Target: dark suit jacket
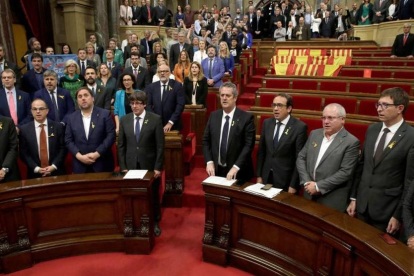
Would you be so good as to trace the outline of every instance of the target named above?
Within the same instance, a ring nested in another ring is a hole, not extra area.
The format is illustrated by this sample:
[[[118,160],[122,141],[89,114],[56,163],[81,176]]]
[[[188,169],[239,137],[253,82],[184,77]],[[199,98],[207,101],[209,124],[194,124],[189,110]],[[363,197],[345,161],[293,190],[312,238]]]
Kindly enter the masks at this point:
[[[404,34],[401,34],[397,35],[393,44],[391,54],[400,57],[406,57],[410,55],[414,55],[414,34],[410,33],[409,32],[405,46],[403,43],[404,38]]]
[[[410,237],[414,235],[414,187],[413,183],[411,183],[405,197],[403,204],[402,221],[404,225],[405,233],[405,237],[409,238]]]
[[[122,67],[119,63],[115,62],[112,62],[112,68],[109,69],[111,69],[111,73],[112,77],[113,77],[117,80],[118,80],[122,73]]]
[[[168,14],[168,10],[166,6],[164,6],[163,5],[162,10],[159,5],[155,7],[154,8],[154,17],[155,25],[159,25],[159,19],[165,19],[164,23],[167,23],[169,15]]]
[[[16,89],[16,103],[18,122],[18,126],[19,128],[23,125],[29,122],[33,119],[31,113],[31,100],[29,94],[25,92]],[[11,118],[10,111],[5,90],[4,89],[0,89],[0,115],[3,116]]]
[[[172,130],[180,130],[182,126],[181,125],[181,115],[184,109],[185,102],[185,98],[182,87],[182,84],[177,81],[170,79],[167,88],[168,90],[161,99],[161,86],[160,81],[153,83],[146,87],[145,91],[148,97],[148,102],[146,108],[147,111],[152,112],[161,116],[163,125],[164,126],[170,121],[174,122]]]
[[[15,85],[17,89],[21,89],[21,82],[22,76],[20,71],[18,67],[15,63],[5,60],[4,63],[4,69],[12,69],[14,72],[16,76],[16,81]],[[0,84],[0,89],[2,86],[0,82]]]
[[[101,108],[109,110],[111,110],[111,105],[112,91],[108,89],[103,86],[97,85],[97,90],[96,88],[95,94],[94,105]]]
[[[176,63],[177,63],[180,55],[180,44],[178,43],[174,44],[173,44],[170,49],[170,56],[169,60],[170,62],[170,68],[172,72],[174,68]],[[193,59],[193,57],[194,53],[192,45],[185,43],[184,42],[183,50],[185,50],[188,52],[191,62]]]
[[[322,18],[322,21],[320,25],[320,35],[324,37],[332,37],[334,33],[335,29],[334,28],[334,19],[330,18],[329,19],[327,24],[325,18]]]
[[[75,106],[69,91],[58,87],[57,90],[57,101],[59,116],[60,121],[66,124],[68,116],[75,111]],[[45,88],[36,92],[33,99],[43,99],[49,107],[49,111],[47,117],[48,119],[56,121],[56,118],[54,110],[52,107],[52,101],[49,93]]]
[[[80,61],[78,58],[77,63],[81,71],[80,74],[80,75],[84,76],[86,68],[89,66],[95,68],[97,67],[95,63],[91,60],[88,60],[87,58],[85,66],[85,70],[81,70],[81,65]]]
[[[342,212],[346,210],[349,197],[349,193],[351,186],[352,177],[357,163],[360,144],[359,140],[343,127],[328,147],[315,170],[315,167],[323,139],[324,129],[317,129],[311,132],[305,145],[298,155],[296,164],[300,179],[302,185],[310,181],[315,181],[322,195],[310,196],[307,192],[304,193],[305,198],[311,199]]]
[[[196,104],[200,104],[206,107],[206,99],[208,92],[207,78],[206,80],[205,76],[202,80],[197,82],[196,92],[195,97],[196,95]],[[183,86],[186,102],[187,105],[191,105],[192,103],[193,83],[194,82],[187,77],[184,79],[184,83]]]
[[[255,144],[255,132],[254,119],[253,115],[236,108],[230,127],[227,146],[226,164],[228,169],[230,169],[235,165],[240,168],[236,176],[239,179],[249,181],[254,175],[251,155]],[[221,128],[223,114],[223,110],[220,109],[211,113],[203,136],[203,151],[205,163],[213,160],[214,163],[216,173],[218,170],[218,163],[220,142]]]
[[[373,6],[373,23],[379,23],[384,21],[385,20],[385,16],[389,7],[391,3],[391,1],[389,0],[384,0],[381,6],[380,5],[380,0],[375,0]],[[381,14],[378,18],[378,16],[376,16],[376,12],[381,12]]]
[[[78,110],[70,115],[67,120],[65,141],[68,149],[73,156],[73,173],[86,173],[88,166],[82,163],[75,157],[77,153],[85,154],[97,151],[101,155],[91,166],[94,172],[109,172],[114,170],[114,160],[112,152],[112,146],[114,143],[116,138],[114,121],[111,117],[110,111],[94,106],[92,114],[88,140],[86,137],[82,119],[81,111]]]
[[[344,29],[344,31],[346,31],[348,27],[347,26],[347,22],[348,16],[346,15],[342,15],[342,21]],[[338,17],[337,15],[334,19],[334,32],[338,31],[336,30],[338,27]]]
[[[141,23],[144,25],[154,25],[154,21],[155,13],[154,7],[150,6],[149,7],[151,15],[151,20],[150,24],[148,21],[150,18],[149,19],[148,9],[146,5],[141,7]]]
[[[311,31],[309,27],[309,26],[304,25],[302,28],[302,39],[303,41],[310,40],[311,38]],[[300,31],[300,27],[298,24],[293,30],[292,34],[292,38],[298,39],[298,36],[296,36],[296,32],[299,31]]]
[[[351,197],[357,199],[356,203],[358,213],[364,213],[368,207],[369,214],[373,220],[380,222],[388,222],[392,216],[401,222],[402,204],[404,198],[404,194],[408,189],[414,177],[414,130],[410,125],[405,122],[402,124],[385,148],[379,163],[375,165],[373,156],[376,141],[382,128],[383,122],[372,124],[368,129],[356,172]]]
[[[269,174],[273,171],[273,186],[287,191],[289,187],[299,190],[299,176],[296,167],[296,160],[299,153],[306,141],[307,137],[307,125],[291,116],[281,136],[276,151],[273,147],[273,140],[276,123],[276,118],[268,118],[263,123],[257,156],[257,171],[256,175],[263,178],[263,183],[268,183]]]
[[[286,25],[285,17],[283,15],[279,15],[277,16],[274,14],[273,14],[270,19],[269,28],[271,30],[272,36],[277,28],[278,27],[274,24],[277,23],[279,21],[281,21],[283,29],[284,28],[285,28],[287,24]]]
[[[251,32],[254,39],[259,39],[263,37],[263,32],[265,25],[265,20],[263,16],[262,15],[259,19],[259,22],[257,22],[257,17],[254,17],[251,26]],[[256,31],[260,31],[262,32],[258,35],[254,32]]]
[[[33,100],[35,92],[43,88],[44,88],[43,76],[41,81],[40,84],[37,80],[36,75],[38,73],[35,73],[34,69],[31,69],[26,72],[23,77],[22,82],[22,90],[25,92],[29,93],[30,96],[32,100]],[[45,70],[46,69],[42,69],[42,75]]]
[[[146,40],[144,37],[142,40],[141,38],[140,45],[142,45],[143,46],[145,50],[144,51],[145,55],[142,56],[145,57],[147,56],[147,50],[148,52]],[[152,41],[148,41],[149,50],[149,54],[152,54],[153,52],[153,43]]]
[[[20,130],[19,136],[20,152],[20,157],[27,167],[28,178],[37,178],[42,175],[34,173],[34,169],[39,166],[40,167],[39,147],[37,140],[35,126],[35,122],[31,122],[23,126]],[[52,120],[47,120],[48,127],[49,159],[49,165],[55,165],[58,169],[52,173],[51,176],[66,174],[64,163],[67,152],[65,145],[65,131],[63,125]]]
[[[104,50],[104,49],[102,45],[97,44],[96,55],[97,53],[100,57],[102,61]]]
[[[288,26],[288,24],[291,20],[292,22],[292,16],[289,14],[290,15],[286,16],[286,20],[287,24],[286,25],[286,29]],[[297,25],[299,24],[299,17],[298,15],[294,15],[295,20]]]
[[[414,17],[414,0],[408,0],[406,4],[404,6],[404,0],[401,0],[398,7],[398,19],[400,20],[404,20],[409,19]]]
[[[347,10],[347,15],[351,24],[356,25],[358,24],[358,11],[356,10],[354,14],[353,10]]]
[[[1,168],[8,168],[9,170],[4,179],[0,183],[3,183],[11,181],[15,181],[20,179],[20,175],[19,168],[17,163],[18,149],[18,145],[17,134],[15,126],[12,119],[0,115],[0,146],[0,162]]]
[[[150,77],[148,70],[141,66],[140,67],[139,65],[138,72],[136,83],[134,87],[134,89],[144,90],[148,85],[152,83],[152,79]],[[124,72],[127,73],[133,74],[133,70],[132,66],[127,68],[126,68]]]
[[[141,21],[141,7],[136,5],[134,10],[134,6],[131,6],[133,16],[132,19],[132,24],[135,25],[140,25]],[[136,24],[135,22],[134,24],[134,20],[137,20]]]
[[[141,169],[153,171],[153,170],[157,170],[161,171],[163,168],[163,160],[165,139],[164,136],[162,120],[160,116],[147,111],[141,128],[139,142],[137,143],[134,131],[135,122],[133,113],[130,113],[121,118],[118,140],[118,158],[121,171],[126,170],[136,169],[138,161]]]
[[[131,45],[129,44],[124,48],[124,52],[123,57],[125,63],[127,59],[130,58],[131,54]],[[139,48],[139,53],[140,57],[146,58],[146,51],[144,46],[138,43],[136,44]]]

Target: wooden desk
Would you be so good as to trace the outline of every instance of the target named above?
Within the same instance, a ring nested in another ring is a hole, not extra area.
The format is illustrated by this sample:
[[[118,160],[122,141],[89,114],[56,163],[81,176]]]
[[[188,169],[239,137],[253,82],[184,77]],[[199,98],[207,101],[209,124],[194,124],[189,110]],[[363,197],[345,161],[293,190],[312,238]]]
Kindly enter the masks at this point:
[[[414,253],[406,246],[398,241],[396,245],[387,245],[378,235],[380,231],[356,219],[332,209],[298,196],[282,192],[281,194],[272,199],[256,196],[243,191],[251,183],[247,183],[240,187],[226,187],[209,184],[203,184],[206,204],[205,214],[205,224],[203,242],[203,261],[225,266],[230,265],[257,275],[414,275]]]
[[[154,246],[154,233],[152,192],[153,172],[149,172],[143,180],[124,180],[120,177],[113,177],[111,173],[104,173],[82,174],[43,178],[12,182],[0,185],[0,271],[8,273],[32,266],[33,263],[66,256],[100,252],[124,252],[128,254],[149,254]]]

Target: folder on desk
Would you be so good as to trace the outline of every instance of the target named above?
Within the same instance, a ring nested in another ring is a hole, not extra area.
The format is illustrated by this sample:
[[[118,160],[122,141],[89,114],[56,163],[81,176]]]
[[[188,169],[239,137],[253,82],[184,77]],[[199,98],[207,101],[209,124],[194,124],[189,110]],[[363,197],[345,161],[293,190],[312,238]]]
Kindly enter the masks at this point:
[[[146,174],[149,171],[147,170],[129,170],[126,174],[123,179],[143,179]]]
[[[244,190],[247,192],[262,196],[269,198],[272,198],[279,194],[282,190],[283,189],[271,188],[268,190],[262,190],[262,187],[266,186],[264,184],[256,183],[258,184],[251,185],[245,188]]]
[[[226,178],[222,177],[215,176],[211,176],[209,177],[203,181],[203,183],[216,184],[216,185],[229,186],[233,185],[237,180],[236,179],[228,180]]]

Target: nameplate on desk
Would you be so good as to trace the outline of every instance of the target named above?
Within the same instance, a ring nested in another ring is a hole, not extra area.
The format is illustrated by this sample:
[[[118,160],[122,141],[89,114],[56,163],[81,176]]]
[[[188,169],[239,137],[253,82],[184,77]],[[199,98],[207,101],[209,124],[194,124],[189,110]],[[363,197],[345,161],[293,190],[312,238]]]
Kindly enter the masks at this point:
[[[126,174],[123,179],[143,179],[146,174],[149,171],[147,170],[129,170]]]
[[[251,193],[269,198],[272,198],[281,193],[282,189],[272,188],[268,189],[270,190],[265,190],[261,189],[266,185],[258,183],[257,184],[251,185],[245,188],[244,191]]]
[[[234,184],[237,180],[236,179],[228,180],[226,178],[222,177],[215,176],[211,176],[209,177],[202,182],[204,183],[213,184],[225,186],[230,186]]]

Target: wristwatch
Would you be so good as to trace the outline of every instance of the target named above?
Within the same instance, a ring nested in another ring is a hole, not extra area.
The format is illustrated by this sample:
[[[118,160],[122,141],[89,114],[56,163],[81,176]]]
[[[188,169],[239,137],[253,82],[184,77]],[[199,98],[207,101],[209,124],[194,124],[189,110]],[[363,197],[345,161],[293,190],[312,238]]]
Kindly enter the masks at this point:
[[[9,168],[4,168],[3,166],[2,170],[7,174],[9,172]]]

